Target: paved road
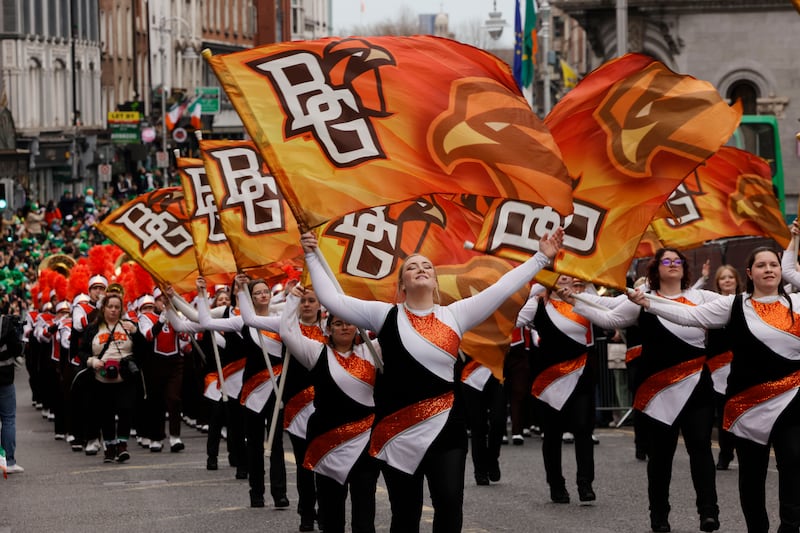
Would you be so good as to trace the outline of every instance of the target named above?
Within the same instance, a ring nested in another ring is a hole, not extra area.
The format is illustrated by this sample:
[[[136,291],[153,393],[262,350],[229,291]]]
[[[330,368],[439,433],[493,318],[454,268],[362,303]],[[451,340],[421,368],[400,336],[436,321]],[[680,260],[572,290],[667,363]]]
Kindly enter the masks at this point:
[[[0,532],[73,532],[112,531],[189,533],[234,531],[241,533],[253,531],[296,532],[300,520],[293,510],[262,509],[249,509],[247,482],[234,480],[234,470],[225,466],[214,472],[205,470],[205,435],[184,425],[185,452],[153,454],[134,445],[130,463],[103,465],[101,456],[91,457],[72,452],[65,443],[54,440],[52,426],[31,406],[25,371],[18,370],[17,460],[27,470],[0,482]],[[574,502],[566,506],[550,503],[541,459],[539,438],[527,439],[523,446],[505,446],[501,456],[502,481],[489,487],[474,485],[471,463],[467,465],[464,531],[473,533],[513,531],[559,533],[590,532],[649,532],[646,495],[645,464],[635,460],[630,429],[598,429],[600,445],[595,447],[598,501],[593,505],[578,505],[575,487],[569,487]],[[698,519],[694,509],[694,493],[688,473],[688,456],[681,445],[676,456],[672,487],[672,530],[677,533],[698,531]],[[736,462],[731,470],[717,475],[723,531],[737,533],[746,531],[738,503]],[[389,530],[389,506],[385,489],[379,481],[376,528],[381,533]],[[777,526],[777,476],[772,462],[768,479],[768,503],[774,530]],[[571,445],[564,445],[565,477],[574,479],[575,471]],[[296,504],[293,458],[287,453],[292,509]],[[421,531],[431,531],[432,509],[426,505]]]

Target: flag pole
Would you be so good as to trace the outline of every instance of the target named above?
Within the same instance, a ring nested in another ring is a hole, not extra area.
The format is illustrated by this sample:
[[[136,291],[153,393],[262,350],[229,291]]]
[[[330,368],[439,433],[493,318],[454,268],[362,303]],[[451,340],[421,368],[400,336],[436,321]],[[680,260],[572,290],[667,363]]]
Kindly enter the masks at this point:
[[[227,402],[229,399],[224,387],[224,379],[220,356],[216,340],[214,337],[215,332],[209,330],[211,334],[211,344],[212,344],[215,362],[217,368],[219,384],[223,402]],[[203,298],[207,297],[206,289],[202,289],[199,294],[199,297]],[[170,300],[170,305],[174,307]]]

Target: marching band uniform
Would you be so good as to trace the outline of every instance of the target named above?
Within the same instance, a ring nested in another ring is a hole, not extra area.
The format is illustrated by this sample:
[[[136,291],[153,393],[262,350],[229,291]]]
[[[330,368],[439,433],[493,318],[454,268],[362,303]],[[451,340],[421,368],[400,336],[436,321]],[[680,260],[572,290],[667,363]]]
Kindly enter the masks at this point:
[[[542,453],[552,501],[565,504],[570,501],[562,471],[561,449],[563,432],[568,431],[574,433],[574,445],[577,468],[576,479],[580,501],[591,501],[596,498],[592,487],[594,479],[594,445],[592,438],[595,411],[593,358],[589,353],[589,347],[594,343],[592,327],[588,320],[574,312],[573,306],[551,294],[549,298],[540,299],[533,323],[540,336],[539,348],[532,369],[533,381],[531,393],[536,399],[543,434]]]
[[[279,317],[268,317],[272,322],[269,330],[262,330],[245,325],[241,316],[237,315],[222,319],[211,318],[207,301],[201,298],[198,302],[199,322],[204,329],[227,332],[238,332],[241,336],[240,352],[245,354],[244,367],[241,376],[240,404],[245,407],[245,428],[247,461],[249,478],[251,507],[264,507],[264,440],[265,422],[270,422],[276,399],[275,386],[267,367],[261,346],[265,346],[275,379],[279,379],[282,369],[282,343],[278,334],[280,322]],[[282,434],[275,432],[270,455],[270,491],[276,507],[288,507],[286,476]],[[237,296],[240,308],[248,302],[248,294],[243,289]],[[283,409],[278,411],[277,432],[282,430]],[[224,376],[227,385],[229,376]]]
[[[678,434],[682,432],[690,461],[691,475],[697,496],[697,509],[702,522],[712,519],[717,522],[719,513],[715,480],[715,469],[711,446],[711,432],[713,421],[713,407],[712,384],[709,371],[706,365],[705,330],[700,327],[681,326],[647,313],[634,303],[627,301],[621,302],[612,310],[605,311],[579,301],[574,308],[575,312],[584,316],[600,327],[616,329],[638,324],[642,340],[642,349],[637,361],[637,373],[640,379],[634,398],[634,408],[643,415],[641,420],[647,440],[648,466],[648,492],[651,522],[654,530],[668,530],[669,492],[673,458],[677,446]],[[672,299],[681,304],[696,305],[721,297],[716,292],[688,289]],[[604,296],[581,295],[604,306]]]
[[[462,523],[463,488],[466,453],[466,424],[463,399],[457,392],[458,347],[463,333],[480,323],[503,301],[529,281],[550,260],[542,252],[502,277],[494,284],[476,295],[445,306],[436,305],[425,313],[410,309],[404,304],[393,304],[377,301],[365,301],[339,294],[314,253],[305,253],[305,261],[318,297],[330,312],[352,324],[377,332],[384,359],[384,371],[377,376],[375,390],[376,421],[371,438],[370,453],[383,462],[382,471],[386,482],[392,509],[391,532],[418,532],[422,508],[423,478],[427,477],[434,508],[434,531],[460,531]]]
[[[359,533],[374,532],[375,496],[378,473],[377,465],[367,452],[374,415],[373,387],[375,382],[375,369],[371,354],[363,343],[356,345],[348,353],[339,353],[326,343],[324,337],[307,334],[308,326],[299,322],[298,311],[299,298],[291,294],[287,298],[281,320],[281,335],[294,359],[310,372],[315,391],[314,409],[309,418],[306,439],[308,446],[303,463],[306,468],[316,473],[317,495],[325,531],[333,533],[343,532],[345,524],[345,504],[348,486],[351,494],[352,512],[351,523],[353,531]],[[378,350],[377,342],[367,340]]]
[[[499,462],[501,443],[506,431],[506,419],[505,398],[502,384],[492,374],[490,369],[474,360],[469,360],[462,370],[461,379],[468,415],[470,431],[471,453],[476,483],[480,485],[489,485],[491,481],[498,482],[501,477]]]

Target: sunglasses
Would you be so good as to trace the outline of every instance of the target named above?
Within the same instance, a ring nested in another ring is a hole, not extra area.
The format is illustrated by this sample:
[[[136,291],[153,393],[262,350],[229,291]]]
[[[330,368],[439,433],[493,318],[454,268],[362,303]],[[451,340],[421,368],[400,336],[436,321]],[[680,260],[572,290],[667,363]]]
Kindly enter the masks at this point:
[[[684,262],[681,258],[671,259],[665,258],[660,261],[661,265],[666,266],[682,266]]]

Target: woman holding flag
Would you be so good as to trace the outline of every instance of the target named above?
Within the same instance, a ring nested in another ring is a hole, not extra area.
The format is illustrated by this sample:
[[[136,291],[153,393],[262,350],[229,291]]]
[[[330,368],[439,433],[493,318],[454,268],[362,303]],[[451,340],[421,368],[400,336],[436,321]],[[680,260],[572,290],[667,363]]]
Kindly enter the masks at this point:
[[[262,323],[263,329],[246,326],[241,316],[235,315],[224,318],[212,318],[207,301],[203,298],[198,299],[198,318],[203,329],[225,332],[237,332],[241,338],[241,348],[246,356],[240,402],[246,407],[245,427],[251,507],[264,507],[264,440],[265,422],[270,419],[274,406],[276,385],[271,377],[278,379],[281,367],[283,347],[278,334],[280,323],[279,317],[268,317],[271,292],[269,285],[263,280],[259,279],[248,282],[245,276],[237,275],[235,284],[239,309],[252,304],[254,314],[262,317],[269,322],[269,327]],[[282,438],[281,434],[276,434],[272,442],[270,457],[270,491],[276,508],[288,508],[286,472]],[[202,278],[197,279],[198,292],[205,292],[207,282]],[[282,409],[278,412],[277,429],[282,430]],[[268,356],[271,370],[266,366]]]
[[[623,302],[609,310],[611,298],[581,294],[573,310],[598,326],[608,329],[619,329],[638,324],[642,342],[641,354],[637,359],[637,371],[640,377],[634,400],[634,406],[647,438],[647,453],[649,457],[647,468],[651,527],[654,532],[670,532],[668,517],[670,511],[669,492],[673,460],[679,433],[682,433],[690,460],[691,475],[696,492],[701,531],[716,531],[719,527],[714,458],[711,449],[711,433],[713,421],[713,391],[710,373],[706,364],[706,330],[698,326],[680,326],[646,313],[632,302]],[[695,306],[722,297],[714,292],[690,288],[689,267],[685,256],[674,248],[662,248],[657,251],[647,270],[648,287],[652,293],[688,306]],[[565,287],[558,292],[565,299],[572,297],[572,289]]]
[[[759,247],[752,251],[746,263],[747,282],[744,293],[725,296],[715,301],[696,306],[676,306],[658,299],[650,300],[638,291],[630,298],[653,315],[687,326],[709,328],[726,328],[730,335],[733,354],[727,385],[727,397],[724,414],[725,428],[736,436],[735,445],[739,463],[739,481],[740,501],[749,533],[765,533],[770,530],[765,500],[765,485],[770,455],[770,447],[774,449],[779,478],[779,533],[797,533],[800,528],[800,448],[800,318],[794,310],[800,308],[800,294],[786,294],[781,274],[781,260],[778,252],[768,247]]]
[[[462,526],[464,478],[467,448],[466,415],[462,397],[456,394],[458,347],[465,332],[481,323],[509,297],[532,279],[559,251],[563,237],[563,229],[557,228],[552,236],[544,236],[539,243],[539,252],[529,260],[507,273],[494,284],[476,295],[444,306],[439,303],[438,282],[434,265],[425,256],[413,254],[405,258],[398,272],[399,303],[360,300],[339,293],[317,254],[317,237],[309,231],[301,237],[307,268],[320,301],[333,315],[356,326],[376,332],[382,349],[384,370],[375,378],[375,417],[370,446],[370,454],[382,461],[382,471],[388,490],[392,514],[391,532],[412,533],[419,530],[423,500],[423,484],[426,477],[434,509],[433,532],[460,531]]]
[[[594,444],[592,440],[595,413],[594,394],[594,366],[588,349],[593,343],[592,323],[573,311],[573,299],[562,300],[557,290],[548,289],[544,298],[540,298],[535,306],[527,305],[519,312],[518,321],[533,325],[540,336],[540,343],[535,357],[531,362],[533,381],[531,393],[536,399],[536,406],[543,435],[542,453],[551,500],[556,503],[569,503],[570,499],[562,472],[562,436],[565,431],[573,432],[577,473],[576,478],[580,502],[594,501],[596,497],[592,485],[594,478]],[[574,293],[583,292],[584,282],[566,275],[558,275],[555,289],[571,287]]]
[[[314,386],[314,410],[308,422],[308,451],[298,464],[298,470],[302,465],[315,471],[321,518],[325,531],[332,533],[343,533],[345,529],[345,504],[349,487],[352,507],[351,526],[355,533],[374,533],[375,497],[378,469],[374,459],[368,453],[370,431],[374,417],[373,389],[376,371],[370,352],[363,343],[356,344],[357,328],[334,315],[329,315],[327,321],[328,336],[319,338],[308,335],[303,320],[304,300],[310,296],[317,300],[312,290],[296,285],[289,294],[281,319],[281,336],[294,359],[310,371]]]

